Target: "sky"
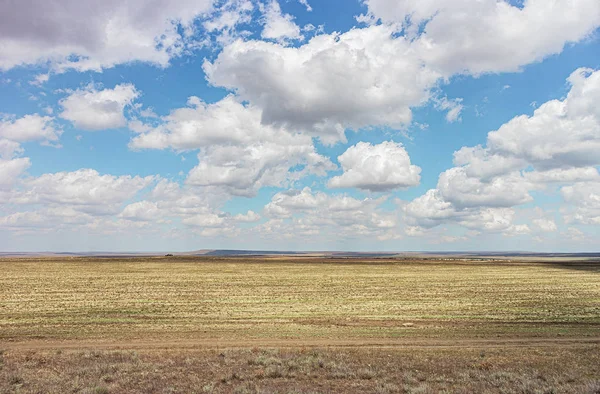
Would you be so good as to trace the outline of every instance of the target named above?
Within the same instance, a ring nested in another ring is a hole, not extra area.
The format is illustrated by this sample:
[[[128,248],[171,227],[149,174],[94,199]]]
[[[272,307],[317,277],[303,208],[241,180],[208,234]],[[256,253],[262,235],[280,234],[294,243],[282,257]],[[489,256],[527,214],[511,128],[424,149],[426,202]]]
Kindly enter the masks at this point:
[[[0,2],[0,251],[185,251],[205,249],[392,251],[529,251],[552,252],[598,251],[600,234],[600,2],[596,0],[164,0],[25,0]]]

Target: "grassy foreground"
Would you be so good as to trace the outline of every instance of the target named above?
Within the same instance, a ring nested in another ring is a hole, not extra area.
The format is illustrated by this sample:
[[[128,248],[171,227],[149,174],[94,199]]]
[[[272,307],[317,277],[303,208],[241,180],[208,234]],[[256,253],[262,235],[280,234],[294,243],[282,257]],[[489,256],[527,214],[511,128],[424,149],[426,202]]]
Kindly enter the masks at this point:
[[[286,393],[422,393],[552,393],[597,394],[600,390],[600,352],[598,347],[576,347],[566,349],[556,348],[530,349],[421,349],[417,350],[393,349],[255,349],[168,351],[9,351],[0,359],[0,393],[78,393],[95,394],[118,393],[229,393],[247,394]]]
[[[2,259],[0,268],[0,392],[88,392],[92,393],[165,392],[311,393],[318,392],[394,393],[399,392],[549,392],[600,393],[600,265],[595,262],[451,261],[377,259],[373,260],[298,258],[216,258],[178,257],[122,259]]]

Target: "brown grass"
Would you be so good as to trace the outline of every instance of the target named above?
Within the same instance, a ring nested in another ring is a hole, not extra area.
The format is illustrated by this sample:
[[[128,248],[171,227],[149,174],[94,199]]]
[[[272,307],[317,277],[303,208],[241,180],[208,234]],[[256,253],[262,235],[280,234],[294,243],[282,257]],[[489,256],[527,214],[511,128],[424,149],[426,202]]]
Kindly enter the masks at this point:
[[[136,339],[269,339],[436,338],[598,336],[600,332],[600,284],[598,266],[572,264],[567,266],[526,262],[493,262],[376,260],[372,261],[310,259],[286,260],[184,258],[121,259],[86,259],[0,260],[2,275],[0,279],[0,340],[55,339],[131,340]]]
[[[186,258],[102,259],[0,259],[0,366],[0,393],[439,393],[600,393],[600,270],[596,262],[517,262],[405,260],[266,259]]]
[[[76,351],[58,352],[16,350],[4,353],[0,370],[0,392],[5,393],[231,393],[514,393],[597,393],[600,388],[600,348],[596,346],[564,349],[530,349],[526,352],[516,349],[497,349],[484,351],[473,349],[450,350],[356,349],[264,349],[169,351]]]

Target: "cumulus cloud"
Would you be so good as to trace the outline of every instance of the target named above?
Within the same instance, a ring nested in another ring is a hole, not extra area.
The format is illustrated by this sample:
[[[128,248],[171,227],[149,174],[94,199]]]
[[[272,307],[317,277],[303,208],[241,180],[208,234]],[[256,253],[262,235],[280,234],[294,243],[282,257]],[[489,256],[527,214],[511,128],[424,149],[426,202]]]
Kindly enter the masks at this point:
[[[251,22],[254,5],[252,1],[248,0],[228,0],[218,4],[209,17],[203,21],[202,25],[209,33],[217,33],[217,42],[224,44],[228,44],[237,38],[245,36],[248,32],[244,31],[238,31],[237,26]]]
[[[18,142],[7,140],[9,139],[0,139],[0,159],[9,160],[13,158],[17,155],[23,153],[23,150]]]
[[[20,118],[13,116],[5,116],[0,118],[0,138],[4,138],[16,142],[39,141],[51,143],[58,141],[62,131],[55,125],[53,117],[47,116],[41,116],[36,113],[31,115],[26,115]]]
[[[137,201],[139,202],[132,203],[126,206],[123,210],[118,216],[122,218],[131,220],[140,221],[158,221],[160,218],[160,211],[157,205],[157,203],[149,201]]]
[[[0,201],[8,206],[10,214],[0,217],[0,229],[7,229],[19,234],[32,233],[38,235],[40,231],[61,231],[82,232],[93,234],[111,234],[143,230],[147,232],[155,231],[168,221],[161,216],[166,212],[161,205],[160,195],[166,193],[165,181],[159,181],[151,191],[147,189],[159,178],[152,176],[147,177],[103,175],[94,170],[86,169],[70,172],[51,173],[36,177],[28,177],[15,180],[2,192],[2,163],[0,159]],[[187,203],[195,206],[194,212],[198,212],[199,198],[192,202],[188,198]],[[174,198],[166,204],[181,204],[182,200]],[[135,201],[141,194],[153,200]]]
[[[1,158],[0,161],[0,189],[10,189],[11,187],[16,181],[21,174],[30,167],[31,163],[29,158],[19,158],[8,160]]]
[[[109,214],[118,212],[121,204],[135,196],[137,192],[151,184],[155,178],[151,177],[102,175],[91,169],[82,169],[71,172],[63,172],[44,174],[38,177],[24,179],[21,183],[21,191],[15,194],[10,202],[22,204],[66,205],[83,212],[102,214]]]
[[[321,192],[313,192],[310,188],[306,187],[301,190],[294,189],[282,192],[276,193],[265,207],[264,214],[272,219],[256,227],[256,231],[260,234],[286,238],[295,234],[305,237],[311,237],[319,235],[334,234],[338,238],[350,238],[360,236],[376,237],[380,239],[391,239],[399,237],[397,229],[398,222],[396,216],[382,211],[379,207],[385,200],[385,198],[375,199],[369,198],[361,200],[344,195],[331,195]]]
[[[244,100],[248,100],[262,109],[262,124],[281,125],[319,137],[325,143],[345,141],[345,128],[357,129],[375,125],[403,128],[412,121],[411,107],[424,103],[430,96],[429,89],[437,82],[439,75],[424,66],[404,37],[395,37],[393,29],[385,26],[372,26],[365,29],[354,29],[342,34],[324,34],[315,36],[306,44],[296,48],[256,40],[244,41],[239,40],[225,47],[213,63],[206,60],[203,67],[211,83],[234,91]]]
[[[594,225],[600,224],[600,182],[579,182],[572,185],[561,187],[561,194],[564,200],[576,208],[572,210],[565,209],[564,216],[565,222],[572,223]]]
[[[63,109],[60,115],[61,118],[71,121],[76,127],[87,130],[99,130],[117,128],[128,125],[124,113],[124,109],[131,104],[140,94],[132,84],[120,84],[111,89],[106,89],[98,90],[96,86],[91,85],[73,92],[68,96],[59,102]]]
[[[215,236],[219,235],[232,236],[239,234],[239,229],[235,226],[240,222],[255,222],[260,219],[259,215],[252,211],[234,216],[220,210],[219,207],[228,197],[217,190],[202,191],[188,186],[182,186],[177,183],[162,178],[150,192],[144,195],[144,199],[127,205],[117,216],[125,220],[140,223],[146,223],[147,227],[163,224],[183,224],[189,232],[203,236]]]
[[[539,218],[541,219],[534,219],[533,222],[538,229],[545,232],[553,232],[557,230],[557,226],[553,219]]]
[[[57,73],[71,68],[80,71],[93,70],[98,71],[120,64],[136,61],[146,62],[163,67],[167,66],[172,57],[180,55],[185,48],[194,29],[193,23],[196,18],[211,12],[213,0],[158,0],[150,2],[143,0],[120,1],[112,0],[85,2],[78,0],[24,0],[4,3],[0,16],[0,69],[6,70],[18,65],[48,63]]]
[[[583,167],[579,168],[559,168],[543,171],[529,171],[524,173],[525,178],[534,183],[568,183],[586,181],[600,181],[600,172],[594,167]]]
[[[530,231],[522,227],[511,227],[511,216],[498,209],[507,209],[533,201],[531,190],[546,190],[550,192],[558,185],[565,201],[575,206],[575,210],[565,210],[565,221],[584,224],[600,222],[600,208],[594,205],[594,191],[600,183],[600,175],[597,168],[600,163],[600,116],[596,103],[600,98],[600,72],[587,69],[578,69],[567,79],[572,87],[564,100],[552,100],[540,106],[532,116],[518,116],[488,134],[486,146],[464,147],[454,154],[454,167],[440,174],[437,187],[403,207],[407,218],[421,226],[431,227],[448,222],[456,222],[468,228],[479,228],[470,224],[474,218],[490,220],[497,224],[501,224],[507,234],[524,234]],[[541,231],[556,231],[556,223],[539,218],[533,222]]]
[[[488,145],[490,153],[522,159],[543,170],[556,168],[580,167],[600,164],[600,160],[597,153],[600,149],[600,109],[594,104],[600,100],[600,71],[593,71],[589,69],[578,69],[568,78],[571,88],[565,100],[552,100],[543,104],[535,110],[533,116],[522,115],[514,118],[495,131],[488,134]]]
[[[521,224],[517,225],[513,225],[508,228],[504,233],[504,235],[509,236],[516,236],[527,235],[531,233],[531,231],[530,227],[526,224]]]
[[[523,66],[560,52],[567,43],[580,41],[600,26],[600,3],[595,0],[527,0],[521,8],[506,1],[486,0],[461,0],[457,1],[435,0],[428,1],[416,0],[397,1],[393,0],[364,0],[371,20],[380,20],[404,30],[408,36],[414,37],[413,47],[428,65],[446,75],[461,73],[480,74],[490,72],[517,71]]]
[[[295,24],[291,15],[282,13],[280,6],[277,0],[270,0],[266,6],[264,6],[264,27],[260,37],[265,39],[269,39],[284,43],[289,40],[302,40],[303,36],[301,35],[299,26]]]
[[[464,167],[455,167],[440,174],[437,187],[442,197],[447,201],[458,207],[482,206],[491,207],[509,207],[529,202],[533,200],[529,193],[531,186],[519,172],[515,172],[485,180],[475,177],[469,176]]]
[[[347,149],[338,159],[344,171],[342,175],[331,178],[328,183],[329,188],[357,188],[372,191],[386,191],[419,185],[421,168],[411,164],[410,158],[402,144],[389,141],[376,145],[365,142],[361,142]]]
[[[435,189],[431,189],[423,195],[406,204],[401,205],[407,224],[416,228],[431,228],[448,223],[453,223],[458,224],[468,229],[480,232],[495,232],[497,233],[510,230],[513,225],[513,221],[515,213],[512,208],[476,206],[458,208],[444,199],[439,190]],[[412,237],[424,231],[410,230]]]
[[[233,219],[236,221],[240,222],[249,223],[258,222],[261,218],[261,216],[255,212],[251,210],[247,212],[248,213],[235,215]]]
[[[132,139],[130,146],[135,149],[149,148],[154,149],[199,150],[198,156],[199,164],[191,170],[187,178],[187,184],[195,186],[220,186],[235,195],[252,196],[263,186],[283,186],[308,174],[323,176],[329,171],[335,169],[335,165],[327,158],[317,153],[310,137],[292,132],[284,127],[265,125],[261,124],[261,112],[256,106],[245,106],[231,95],[216,103],[207,105],[195,97],[190,98],[188,107],[173,110],[158,127],[141,128],[142,133]]]
[[[565,44],[583,39],[600,24],[600,5],[594,0],[528,1],[522,9],[501,1],[462,0],[458,2],[367,0],[371,20],[383,19],[384,24],[372,24],[365,28],[355,28],[345,33],[319,34],[303,46],[295,47],[255,40],[238,40],[226,46],[214,61],[206,61],[204,66],[209,82],[236,92],[243,99],[263,109],[262,121],[266,124],[282,124],[318,137],[327,144],[345,140],[344,130],[374,126],[384,126],[396,129],[406,127],[412,120],[411,109],[432,100],[436,108],[447,112],[446,119],[450,122],[459,121],[463,106],[460,99],[436,98],[432,93],[435,87],[457,73],[479,74],[483,73],[513,71],[552,54],[561,52]],[[536,34],[545,30],[552,31],[547,35]],[[398,35],[399,30],[404,30],[405,35]]]
[[[566,231],[560,234],[563,236],[573,241],[580,242],[589,241],[589,239],[584,232],[577,228],[573,227],[568,227]]]

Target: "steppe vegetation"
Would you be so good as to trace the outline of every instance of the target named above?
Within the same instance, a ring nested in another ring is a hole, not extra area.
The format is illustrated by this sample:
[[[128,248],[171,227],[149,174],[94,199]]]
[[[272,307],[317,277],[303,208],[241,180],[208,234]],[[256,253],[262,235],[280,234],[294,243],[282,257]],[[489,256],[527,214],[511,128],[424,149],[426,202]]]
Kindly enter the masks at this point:
[[[600,265],[592,261],[517,261],[393,259],[251,258],[163,257],[118,259],[76,258],[0,259],[0,351],[0,392],[86,392],[90,393],[169,392],[261,393],[366,392],[380,393],[421,392],[549,392],[600,393]]]

